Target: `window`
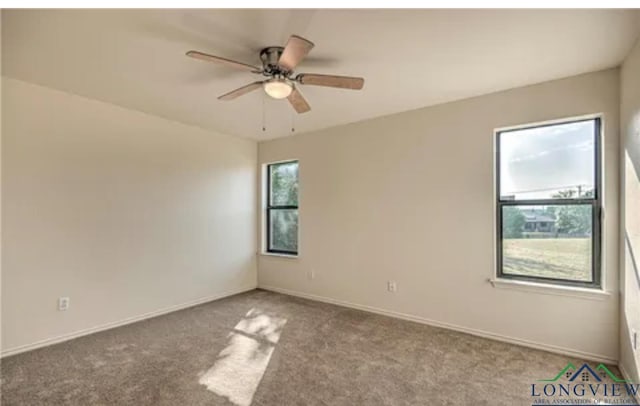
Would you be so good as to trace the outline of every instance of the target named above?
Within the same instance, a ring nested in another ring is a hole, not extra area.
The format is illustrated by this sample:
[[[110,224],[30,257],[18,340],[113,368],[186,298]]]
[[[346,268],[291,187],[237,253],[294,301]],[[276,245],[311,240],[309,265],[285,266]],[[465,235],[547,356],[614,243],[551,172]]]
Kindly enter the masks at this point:
[[[600,266],[601,173],[600,144],[601,118],[594,118],[547,125],[498,131],[496,136],[497,194],[497,276],[503,278],[588,287],[601,287]]]
[[[287,161],[267,165],[267,197],[266,220],[266,252],[271,253],[297,255],[298,251],[298,161]]]

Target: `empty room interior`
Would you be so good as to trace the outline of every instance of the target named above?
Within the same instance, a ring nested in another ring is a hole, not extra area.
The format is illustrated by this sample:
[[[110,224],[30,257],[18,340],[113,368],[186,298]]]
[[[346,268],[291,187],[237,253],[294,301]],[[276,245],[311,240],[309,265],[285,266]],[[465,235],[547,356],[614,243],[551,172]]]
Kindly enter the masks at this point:
[[[640,9],[6,9],[1,10],[1,405],[180,405],[271,406],[294,405],[436,405],[639,404],[640,392]]]

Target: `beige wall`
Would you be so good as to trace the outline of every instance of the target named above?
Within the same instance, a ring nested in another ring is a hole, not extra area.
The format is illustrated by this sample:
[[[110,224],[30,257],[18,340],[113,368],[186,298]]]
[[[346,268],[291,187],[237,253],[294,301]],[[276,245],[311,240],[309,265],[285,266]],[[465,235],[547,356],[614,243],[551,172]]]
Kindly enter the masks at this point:
[[[618,359],[618,297],[619,71],[613,69],[389,116],[312,133],[259,143],[259,163],[295,158],[300,159],[300,257],[296,259],[261,256],[259,260],[259,286],[353,304],[478,333],[587,357],[614,360]],[[494,288],[486,281],[494,273],[494,251],[493,132],[494,128],[582,115],[603,112],[605,125],[605,188],[604,275],[608,295],[582,297],[561,292]],[[386,292],[387,280],[397,280],[398,291],[394,294]],[[315,279],[309,277],[309,271],[315,271]]]
[[[636,382],[640,381],[640,268],[640,210],[640,42],[638,42],[624,63],[621,69],[621,125],[623,137],[622,148],[622,153],[624,157],[621,161],[623,181],[622,196],[622,220],[621,241],[626,242],[621,246],[622,258],[621,292],[622,290],[620,343],[621,351],[620,363],[622,367]],[[638,335],[638,348],[635,352],[632,348],[632,334],[634,330]]]
[[[34,343],[184,304],[256,287],[255,243],[256,227],[255,189],[257,148],[255,142],[233,138],[96,101],[11,79],[5,78],[2,84],[2,253],[2,350],[6,353]],[[65,312],[56,311],[59,296],[71,297],[71,308]]]

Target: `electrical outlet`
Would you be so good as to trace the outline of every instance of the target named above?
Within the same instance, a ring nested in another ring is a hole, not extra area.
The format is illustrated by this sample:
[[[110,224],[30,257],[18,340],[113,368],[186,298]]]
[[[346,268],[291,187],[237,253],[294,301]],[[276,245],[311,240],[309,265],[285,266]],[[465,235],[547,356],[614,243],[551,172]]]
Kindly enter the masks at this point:
[[[65,311],[69,309],[70,303],[70,298],[68,297],[60,297],[58,300],[58,310],[61,311]]]
[[[313,269],[308,271],[308,279],[311,280],[315,279],[315,271]]]
[[[387,286],[387,290],[390,292],[395,293],[397,290],[397,285],[395,281],[388,281]]]

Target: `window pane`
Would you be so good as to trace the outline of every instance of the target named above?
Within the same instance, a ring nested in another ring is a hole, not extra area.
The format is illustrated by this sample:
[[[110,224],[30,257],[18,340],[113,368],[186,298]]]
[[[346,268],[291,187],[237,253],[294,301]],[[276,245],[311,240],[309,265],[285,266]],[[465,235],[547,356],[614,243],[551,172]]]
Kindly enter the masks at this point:
[[[587,204],[579,205],[525,206],[502,206],[502,273],[506,274],[577,281],[592,282],[592,206]]]
[[[298,206],[298,162],[287,162],[280,164],[273,164],[269,166],[271,183],[271,192],[270,201],[271,205],[291,205]]]
[[[270,223],[269,227],[270,233],[270,243],[269,250],[293,252],[297,252],[298,244],[298,209],[270,209]]]
[[[503,132],[499,135],[500,149],[500,195],[502,200],[593,197],[595,181],[595,120],[585,121]]]

